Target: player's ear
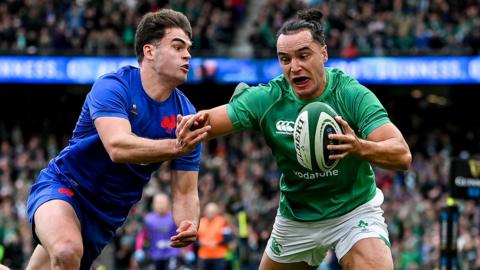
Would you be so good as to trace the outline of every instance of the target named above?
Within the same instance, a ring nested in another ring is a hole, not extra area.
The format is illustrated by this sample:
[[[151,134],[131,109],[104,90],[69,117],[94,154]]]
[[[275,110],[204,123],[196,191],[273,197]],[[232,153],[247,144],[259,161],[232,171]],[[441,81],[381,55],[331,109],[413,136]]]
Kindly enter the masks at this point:
[[[156,47],[151,44],[145,44],[143,47],[143,49],[144,59],[153,60],[154,58],[154,48]]]
[[[322,46],[321,51],[321,53],[323,57],[323,63],[326,63],[328,60],[328,54],[327,45],[323,45],[325,46]]]

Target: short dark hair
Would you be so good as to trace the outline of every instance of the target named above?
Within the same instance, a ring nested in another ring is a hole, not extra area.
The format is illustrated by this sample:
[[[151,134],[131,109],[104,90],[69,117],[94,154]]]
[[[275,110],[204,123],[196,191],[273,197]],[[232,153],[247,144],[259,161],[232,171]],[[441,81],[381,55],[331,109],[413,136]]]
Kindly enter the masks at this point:
[[[325,45],[325,38],[323,25],[321,20],[323,16],[322,12],[319,9],[313,8],[309,9],[303,10],[297,12],[297,16],[293,19],[286,21],[278,31],[277,34],[277,39],[281,35],[293,34],[302,30],[309,30],[314,40],[318,41],[320,44]]]
[[[137,27],[135,35],[135,51],[138,62],[142,62],[144,57],[143,50],[144,45],[163,38],[165,34],[165,30],[168,28],[180,28],[187,34],[190,39],[192,39],[192,29],[190,23],[185,15],[171,9],[162,9],[155,12],[149,12],[143,16]]]

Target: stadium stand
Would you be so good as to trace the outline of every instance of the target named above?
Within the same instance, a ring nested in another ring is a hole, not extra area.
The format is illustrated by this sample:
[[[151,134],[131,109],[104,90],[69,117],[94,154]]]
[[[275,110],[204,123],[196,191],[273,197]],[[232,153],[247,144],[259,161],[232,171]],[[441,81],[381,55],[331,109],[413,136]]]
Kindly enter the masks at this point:
[[[252,43],[255,48],[255,56],[260,57],[272,56],[275,51],[275,34],[284,21],[292,15],[297,9],[308,6],[320,6],[326,19],[327,46],[331,57],[353,58],[358,56],[413,55],[478,55],[480,42],[480,26],[479,5],[478,1],[450,1],[444,0],[434,1],[317,1],[285,0],[280,1],[270,0],[263,5],[266,12],[261,14],[256,22],[256,27],[251,36]]]
[[[213,51],[217,54],[226,53],[228,46],[232,44],[236,30],[234,23],[240,23],[244,16],[245,3],[241,0],[231,1],[221,1],[217,0],[205,1],[194,0],[190,1],[181,0],[171,1],[116,1],[112,0],[98,1],[55,1],[51,0],[35,1],[12,0],[0,2],[0,53],[5,54],[14,54],[43,55],[47,54],[64,55],[131,55],[136,25],[143,14],[168,6],[187,15],[191,22],[195,38],[193,47],[196,55]]]
[[[359,56],[412,55],[478,55],[480,45],[480,18],[478,1],[379,1],[364,0],[360,1],[337,1],[267,0],[257,1],[263,5],[255,11],[248,9],[245,0],[222,1],[218,0],[201,1],[197,0],[147,1],[117,1],[113,0],[95,1],[90,0],[66,1],[44,0],[40,1],[18,0],[9,0],[0,2],[0,53],[6,54],[130,55],[133,44],[135,26],[142,14],[163,7],[170,7],[185,13],[191,21],[194,32],[194,55],[236,55],[228,49],[233,48],[237,32],[250,31],[250,44],[256,57],[271,57],[275,51],[275,34],[281,24],[297,10],[309,6],[317,6],[321,8],[326,19],[326,33],[329,38],[327,43],[331,57],[353,58]],[[254,27],[241,27],[244,20],[254,23]]]

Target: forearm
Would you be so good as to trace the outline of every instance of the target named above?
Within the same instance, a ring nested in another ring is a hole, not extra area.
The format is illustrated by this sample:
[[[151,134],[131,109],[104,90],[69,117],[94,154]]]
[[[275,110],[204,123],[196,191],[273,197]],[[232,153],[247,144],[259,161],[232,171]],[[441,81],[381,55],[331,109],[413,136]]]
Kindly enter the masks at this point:
[[[195,188],[195,191],[188,193],[184,193],[178,192],[174,193],[173,198],[173,214],[174,220],[177,226],[183,221],[189,221],[195,224],[196,228],[198,228],[199,222],[200,208],[200,204],[199,199],[198,192]]]
[[[227,110],[227,106],[226,104],[208,110],[204,110],[199,112],[199,114],[203,114],[206,122],[205,124],[211,125],[211,128],[207,135],[206,140],[215,139],[213,138],[221,137],[233,133],[235,129],[228,115]]]
[[[112,160],[112,161],[122,163],[134,163],[138,164],[158,162],[173,159],[181,155],[176,146],[176,139],[161,139],[157,140],[138,137],[132,135],[126,134],[121,136],[113,137],[107,150]]]
[[[133,163],[142,164],[174,159],[185,154],[192,152],[199,143],[205,138],[210,127],[207,125],[192,131],[191,126],[197,119],[194,115],[182,116],[178,114],[175,134],[175,138],[150,139],[142,137],[138,137],[132,133],[130,122],[126,119],[114,117],[100,117],[95,120],[95,126],[102,142],[112,161],[122,163]]]
[[[411,156],[410,151],[408,146],[403,139],[396,138],[392,138],[386,140],[377,142],[373,141],[365,140],[360,140],[361,146],[361,150],[359,154],[360,157],[380,167],[385,169],[396,170],[408,170],[411,162]]]

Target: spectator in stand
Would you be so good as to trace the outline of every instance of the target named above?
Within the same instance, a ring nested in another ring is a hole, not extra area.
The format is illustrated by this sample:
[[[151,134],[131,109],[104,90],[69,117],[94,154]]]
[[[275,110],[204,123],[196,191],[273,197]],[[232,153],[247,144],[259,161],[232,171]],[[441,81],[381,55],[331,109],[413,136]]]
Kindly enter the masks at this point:
[[[144,227],[140,234],[137,236],[136,243],[135,259],[140,262],[146,259],[151,261],[154,265],[156,270],[176,270],[179,263],[181,251],[180,249],[173,248],[169,245],[171,237],[176,234],[176,225],[173,218],[169,197],[163,193],[159,193],[154,196],[152,204],[153,211],[147,214],[144,219]]]
[[[228,221],[221,213],[219,207],[216,203],[210,202],[204,207],[204,215],[200,220],[200,224],[198,234],[198,239],[199,247],[198,252],[199,264],[199,268],[203,270],[222,270],[227,269],[227,264],[226,257],[229,248],[228,244],[232,238],[232,233]]]

